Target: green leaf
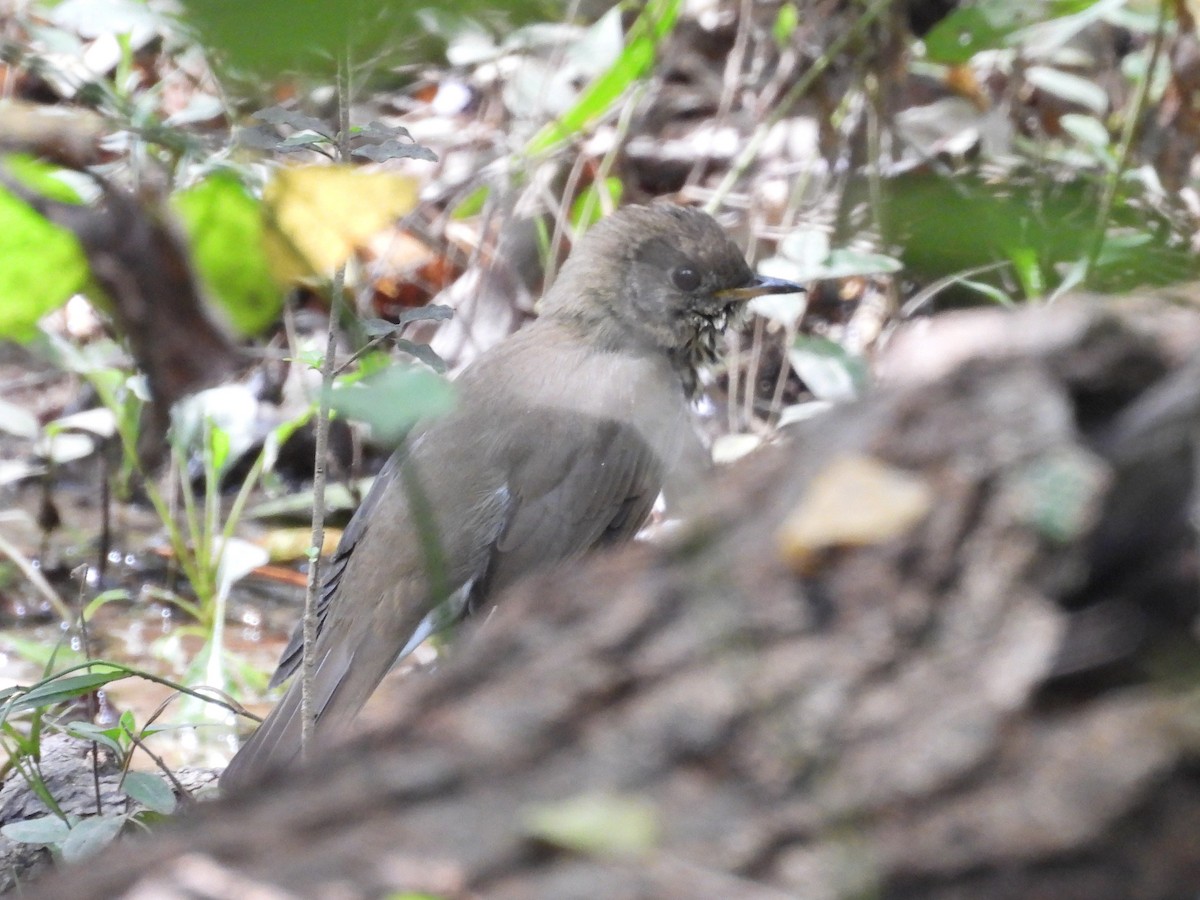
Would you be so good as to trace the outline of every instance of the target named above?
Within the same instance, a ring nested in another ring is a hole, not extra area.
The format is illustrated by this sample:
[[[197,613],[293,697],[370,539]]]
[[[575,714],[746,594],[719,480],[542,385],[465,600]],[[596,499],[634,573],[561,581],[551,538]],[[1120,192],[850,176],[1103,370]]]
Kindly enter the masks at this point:
[[[352,155],[369,159],[376,162],[380,162],[400,158],[413,158],[432,162],[437,160],[437,156],[426,147],[412,142],[402,142],[394,139],[390,139],[377,144],[368,144],[353,150]]]
[[[197,270],[203,283],[228,316],[234,328],[244,335],[256,334],[275,322],[283,306],[283,293],[271,275],[262,251],[264,228],[262,206],[235,177],[227,174],[217,174],[176,195],[174,204],[188,238]]]
[[[368,424],[375,439],[387,443],[398,443],[418,419],[444,414],[454,406],[454,392],[451,383],[424,368],[395,366],[346,387],[337,387],[330,394],[331,408],[344,417]]]
[[[0,635],[0,644],[41,669],[45,669],[56,660],[59,668],[68,667],[86,662],[84,654],[71,648],[65,641],[55,644],[42,640],[35,640],[23,637],[12,631],[2,631]]]
[[[124,816],[99,816],[81,820],[73,826],[61,845],[64,862],[77,862],[99,852],[112,843],[124,827],[126,820]]]
[[[800,378],[817,399],[837,402],[851,400],[861,395],[867,385],[867,369],[863,360],[852,355],[841,345],[822,337],[798,335],[789,351],[789,359]]]
[[[601,182],[593,182],[578,196],[572,206],[570,218],[572,223],[576,228],[585,230],[600,220],[607,202],[609,208],[617,208],[623,193],[623,183],[619,177],[609,176]]]
[[[980,294],[1000,306],[1011,307],[1015,305],[1011,297],[1000,289],[986,283],[967,278],[962,278],[957,282],[965,287]]]
[[[451,211],[451,218],[458,220],[469,218],[482,212],[490,193],[490,187],[486,185],[480,185],[465,196]]]
[[[66,729],[67,733],[82,740],[93,741],[104,746],[119,756],[123,753],[123,749],[117,739],[117,729],[111,728],[105,728],[94,723],[81,721],[69,723]]]
[[[1009,248],[1007,253],[1008,257],[1019,280],[1026,298],[1036,298],[1044,296],[1046,292],[1046,285],[1039,259],[1037,249],[1029,245],[1017,245]]]
[[[326,136],[312,132],[304,132],[291,135],[277,144],[276,149],[283,151],[287,151],[300,149],[304,149],[316,144],[327,144],[331,141]]]
[[[795,4],[791,2],[785,2],[780,7],[772,28],[772,36],[780,48],[785,47],[790,41],[799,23],[799,13]]]
[[[127,795],[148,809],[166,815],[172,813],[175,809],[177,801],[173,791],[161,777],[150,772],[131,771],[126,774],[124,782],[124,789]]]
[[[924,40],[927,57],[932,61],[947,64],[960,64],[968,61],[979,51],[1004,47],[1011,36],[1031,21],[1031,12],[1025,3],[1013,3],[1008,0],[983,0],[977,4],[959,8],[944,18],[926,34]]]
[[[301,519],[310,521],[314,498],[312,490],[285,495],[273,500],[269,500],[251,507],[245,511],[244,517],[250,519]],[[366,494],[373,480],[369,478],[355,482],[355,495],[343,484],[332,484],[327,487],[325,502],[326,512],[350,513],[357,507],[360,498]]]
[[[1087,26],[1127,5],[1127,0],[1045,0],[1021,3],[1010,0],[977,0],[973,4],[961,6],[938,23],[924,38],[927,58],[934,62],[949,64],[965,63],[982,50],[1019,46],[1032,58],[1044,58],[1076,36]]]
[[[213,470],[218,473],[223,473],[226,466],[230,461],[230,455],[232,444],[229,432],[210,421],[207,431],[208,445],[207,450],[209,454]]]
[[[58,844],[66,838],[70,830],[68,823],[57,816],[47,815],[40,817],[6,824],[0,828],[0,834],[14,842],[48,845]]]
[[[117,601],[127,601],[131,599],[129,592],[124,589],[111,589],[101,593],[91,600],[85,607],[83,612],[83,616],[86,621],[91,619],[99,609],[110,602]]]
[[[638,856],[652,850],[658,842],[660,830],[657,811],[653,803],[643,797],[592,794],[574,797],[557,803],[534,806],[526,810],[522,818],[526,833],[550,844],[584,853],[606,856]]]
[[[63,178],[81,177],[79,174],[44,162],[36,158],[20,153],[5,157],[5,167],[11,176],[48,199],[71,204],[82,204],[83,200],[78,191]]]
[[[614,65],[592,82],[572,108],[556,121],[548,124],[533,137],[526,148],[528,154],[543,153],[561,142],[571,139],[608,114],[632,84],[649,74],[662,41],[673,29],[682,5],[681,0],[649,0],[630,29],[626,47]]]
[[[23,201],[0,188],[0,339],[27,341],[36,335],[37,322],[83,288],[88,278],[89,270],[85,255],[75,236],[65,229],[50,222]]]
[[[55,676],[38,683],[18,698],[11,707],[11,711],[17,711],[52,705],[88,694],[103,687],[111,682],[126,677],[128,673],[124,670],[98,666],[99,671],[72,675]]]
[[[349,52],[351,60],[371,59],[377,71],[385,71],[389,65],[403,63],[409,66],[442,58],[444,43],[431,34],[420,15],[425,7],[435,7],[442,13],[485,19],[495,30],[505,31],[521,23],[562,13],[561,8],[547,0],[508,0],[504,4],[465,0],[441,0],[436,4],[398,3],[393,0],[330,0],[298,4],[289,0],[256,0],[252,3],[234,3],[227,0],[183,0],[183,18],[194,28],[210,56],[220,64],[267,75],[290,71],[322,75],[334,72],[336,58]]]
[[[1028,284],[1054,289],[1054,274],[1089,254],[1099,195],[1104,185],[1095,174],[1081,173],[1074,179],[1021,178],[992,183],[971,173],[949,177],[917,173],[884,180],[882,195],[883,244],[902,247],[901,257],[907,271],[918,280],[931,280],[1003,261],[1023,265],[1021,292],[1029,296],[1042,296]],[[1169,284],[1200,277],[1200,260],[1186,242],[1173,239],[1176,226],[1150,204],[1120,201],[1114,204],[1106,230],[1150,234],[1153,241],[1126,255],[1121,266],[1100,266],[1088,274],[1087,289],[1113,293],[1127,292],[1141,286]],[[1039,273],[1032,272],[1027,250],[1015,250],[1021,261],[1014,258],[1014,248],[1034,248]],[[957,286],[945,295],[950,302],[968,299]],[[989,278],[993,286],[1004,286]]]

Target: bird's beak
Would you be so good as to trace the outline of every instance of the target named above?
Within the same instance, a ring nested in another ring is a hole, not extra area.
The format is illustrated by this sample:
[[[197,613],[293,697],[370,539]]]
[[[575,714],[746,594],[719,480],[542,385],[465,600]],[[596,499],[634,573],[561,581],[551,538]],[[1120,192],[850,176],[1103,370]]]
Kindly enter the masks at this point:
[[[756,275],[750,283],[739,287],[726,289],[715,292],[715,296],[723,301],[730,302],[746,301],[762,295],[775,294],[801,293],[807,291],[803,286],[786,280]]]

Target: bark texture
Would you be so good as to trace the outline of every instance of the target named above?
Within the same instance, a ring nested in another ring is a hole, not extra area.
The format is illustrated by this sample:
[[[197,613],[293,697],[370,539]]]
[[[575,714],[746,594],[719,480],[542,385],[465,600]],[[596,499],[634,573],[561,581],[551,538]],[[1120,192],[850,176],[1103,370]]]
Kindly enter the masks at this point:
[[[524,582],[433,673],[393,681],[373,709],[368,733],[244,794],[203,805],[169,829],[46,879],[29,897],[370,897],[415,890],[449,898],[614,897],[1172,898],[1200,891],[1196,538],[1189,526],[1200,406],[1200,317],[1178,305],[1136,304],[1117,314],[1092,304],[1011,315],[961,315],[895,342],[894,360],[919,360],[928,370],[805,425],[722,476],[689,523],[662,545],[639,545]],[[960,363],[935,365],[975,343],[987,351]],[[866,524],[842,522],[836,509],[868,512]],[[816,502],[833,495],[833,513]]]

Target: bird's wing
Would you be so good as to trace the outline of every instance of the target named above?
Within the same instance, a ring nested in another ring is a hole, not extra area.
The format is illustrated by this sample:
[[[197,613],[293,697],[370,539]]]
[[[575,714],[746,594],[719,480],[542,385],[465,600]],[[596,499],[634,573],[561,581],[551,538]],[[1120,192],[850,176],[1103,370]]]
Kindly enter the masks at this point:
[[[395,478],[402,450],[398,450],[388,460],[380,471],[363,501],[347,525],[335,551],[325,565],[321,592],[317,602],[316,613],[318,635],[323,630],[326,619],[351,555],[362,539],[389,483]],[[268,686],[273,688],[281,684],[296,671],[302,661],[303,622],[296,626]]]
[[[431,585],[439,579],[430,574],[411,507],[403,457],[384,470],[342,540],[322,598],[318,636],[315,643],[311,701],[322,737],[337,733],[356,714],[392,666],[398,654],[440,598]],[[506,522],[507,492],[497,488],[489,492],[459,476],[462,466],[450,466],[425,487],[437,512],[454,505],[450,498],[471,497],[474,516],[468,523],[458,518],[458,545],[445,547],[447,565],[442,580],[449,593],[465,588],[484,573],[488,551]],[[234,789],[249,782],[269,766],[283,766],[295,758],[300,751],[302,686],[297,678],[264,722],[234,758],[222,776],[222,787]],[[297,649],[283,660],[292,669],[298,668],[300,633],[292,640]]]
[[[577,556],[595,545],[632,534],[644,520],[660,490],[663,463],[635,429],[618,421],[551,410],[525,411],[520,428],[506,430],[509,438],[497,444],[494,429],[481,428],[466,419],[448,422],[434,441],[441,465],[428,465],[433,450],[413,449],[414,470],[429,476],[421,488],[448,538],[442,548],[447,567],[446,592],[474,590],[471,595],[485,598],[538,566]],[[432,589],[402,474],[409,470],[402,459],[382,474],[339,545],[322,596],[311,698],[322,736],[334,733],[357,713],[440,598]],[[222,775],[222,787],[236,789],[270,765],[284,765],[299,753],[301,689],[298,679]],[[300,656],[298,636],[293,651],[284,657],[289,671],[297,667]]]
[[[504,529],[496,542],[482,591],[490,592],[502,588],[535,567],[575,557],[597,545],[631,536],[643,523],[661,490],[663,463],[633,427],[615,420],[547,412],[531,416],[524,429],[525,439],[516,445],[507,486],[512,496],[512,508]]]

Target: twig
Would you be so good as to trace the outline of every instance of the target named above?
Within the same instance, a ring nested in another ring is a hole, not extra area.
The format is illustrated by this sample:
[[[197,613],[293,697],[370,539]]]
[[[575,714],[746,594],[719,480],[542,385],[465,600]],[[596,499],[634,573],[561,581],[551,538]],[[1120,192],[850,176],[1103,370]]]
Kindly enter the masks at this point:
[[[315,428],[315,449],[309,578],[306,590],[302,627],[301,698],[301,756],[306,758],[313,743],[316,715],[313,705],[312,684],[316,666],[314,649],[317,636],[317,609],[321,584],[320,552],[324,542],[324,522],[330,406],[330,396],[335,368],[337,326],[342,304],[345,281],[345,264],[335,271],[332,284],[325,356],[322,365],[322,385]],[[338,157],[343,161],[349,158],[350,61],[348,47],[338,60],[337,83],[339,125],[338,134]]]
[[[774,111],[755,131],[738,157],[705,205],[705,210],[711,213],[716,211],[737,182],[758,156],[772,127],[782,119],[851,42],[861,36],[870,24],[892,5],[892,0],[874,0],[850,28],[846,30],[798,80],[782,99]]]
[[[1115,202],[1117,190],[1128,165],[1133,142],[1147,101],[1148,95],[1164,42],[1169,3],[1159,2],[1159,11],[1149,62],[1138,85],[1137,92],[1125,118],[1115,168],[1110,174],[1098,209],[1084,275],[1085,282],[1090,278],[1103,248],[1107,224]]]
[[[714,131],[724,127],[728,122],[734,99],[741,82],[740,75],[745,65],[754,16],[753,0],[741,0],[738,15],[738,25],[733,46],[727,57],[723,77],[722,91],[715,114],[708,122]],[[710,149],[706,147],[698,153],[680,191],[685,194],[698,183],[712,157]]]
[[[81,646],[85,659],[92,657],[89,634],[85,614],[85,594],[87,583],[87,564],[77,567],[72,574],[79,578],[79,589],[78,598],[79,612],[77,617]],[[103,813],[99,765],[99,743],[92,740],[92,773],[96,815],[100,817]],[[87,695],[88,712],[94,722],[98,716],[100,707],[96,698],[101,689]]]
[[[0,534],[0,553],[10,559],[35,588],[47,601],[64,622],[70,622],[74,617],[64,602],[43,575],[21,551]]]
[[[191,792],[179,781],[177,777],[160,757],[150,750],[141,738],[128,729],[123,729],[133,744],[150,758],[166,777],[181,800],[190,805],[194,805],[196,801]]]

